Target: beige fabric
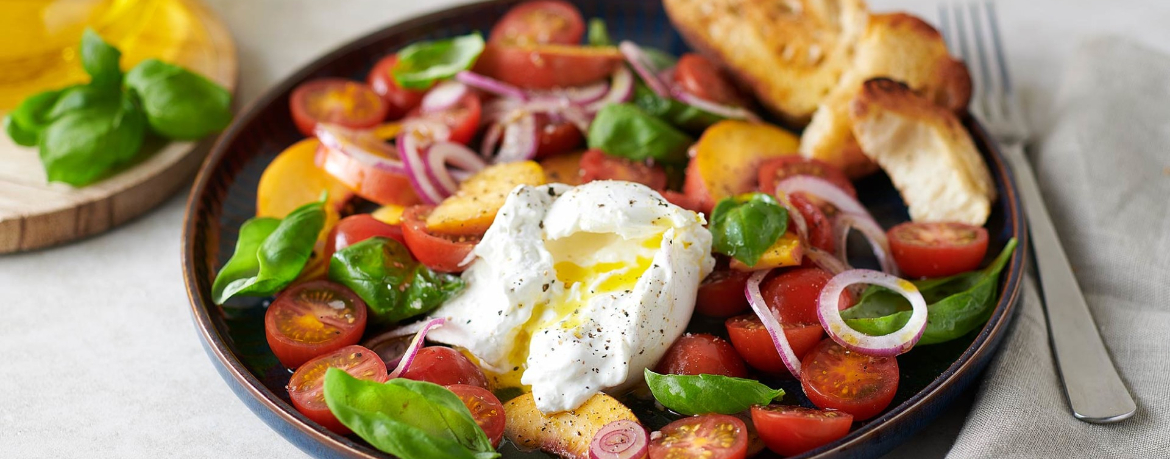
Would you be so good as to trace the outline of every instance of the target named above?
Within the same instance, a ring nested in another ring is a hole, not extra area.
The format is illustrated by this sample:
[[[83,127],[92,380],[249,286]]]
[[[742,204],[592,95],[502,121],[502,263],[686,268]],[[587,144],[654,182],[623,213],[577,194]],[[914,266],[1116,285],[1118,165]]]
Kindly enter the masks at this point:
[[[1031,279],[1015,324],[1002,349],[989,368],[967,422],[948,458],[1058,457],[1063,458],[1170,458],[1170,57],[1120,39],[1102,38],[1087,42],[1071,62],[1055,106],[1052,128],[1043,135],[1034,163],[1048,205],[1099,328],[1123,378],[1136,397],[1139,408],[1134,418],[1115,425],[1092,425],[1075,420],[1070,413],[1049,350],[1046,322]]]

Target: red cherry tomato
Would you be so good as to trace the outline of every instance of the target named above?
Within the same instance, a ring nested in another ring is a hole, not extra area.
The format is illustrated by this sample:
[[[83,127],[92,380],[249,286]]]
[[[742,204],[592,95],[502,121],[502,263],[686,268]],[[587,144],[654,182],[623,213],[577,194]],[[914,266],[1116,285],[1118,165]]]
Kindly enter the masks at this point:
[[[467,144],[473,139],[477,131],[482,114],[482,105],[478,95],[468,93],[453,106],[442,111],[419,114],[420,117],[441,122],[450,129],[450,141]]]
[[[802,193],[795,193],[789,196],[789,200],[805,220],[808,230],[809,243],[815,247],[830,253],[835,253],[835,245],[832,224],[825,215],[821,208]]]
[[[823,288],[832,277],[829,273],[818,268],[807,268],[799,267],[784,271],[765,280],[761,286],[761,294],[767,304],[777,313],[780,323],[797,324],[819,324],[817,313],[818,299]],[[853,294],[846,290],[841,296],[841,310],[854,304]]]
[[[661,435],[651,440],[649,447],[649,458],[654,459],[742,459],[746,456],[748,444],[747,426],[741,419],[732,416],[719,414],[708,414],[684,418],[673,422],[660,429]]]
[[[498,447],[503,435],[506,423],[506,417],[502,402],[488,390],[478,386],[462,384],[447,385],[446,388],[456,394],[467,407],[480,427],[491,441],[493,448]]]
[[[891,228],[888,232],[891,250],[896,263],[907,277],[944,277],[976,269],[984,258],[988,245],[988,232],[984,228],[957,222],[924,223],[914,222],[906,222]]]
[[[701,200],[693,196],[678,192],[669,190],[660,191],[660,193],[664,199],[673,204],[682,208],[696,212],[703,212],[702,204]]]
[[[840,410],[851,415],[859,421],[871,418],[883,411],[891,402],[897,390],[899,379],[899,370],[896,357],[874,357],[846,350],[831,339],[824,339],[803,358],[801,380],[803,390],[811,402],[820,408]]]
[[[441,385],[463,384],[487,388],[487,378],[481,370],[465,356],[452,348],[439,346],[429,346],[420,349],[411,364],[400,376],[409,379],[430,382]]]
[[[711,374],[736,377],[746,377],[747,373],[744,363],[731,344],[721,338],[708,334],[686,334],[678,339],[666,352],[655,368],[655,372],[662,374],[695,375],[704,374]]]
[[[716,269],[702,281],[697,292],[695,310],[700,314],[711,317],[727,317],[739,314],[750,307],[744,293],[746,281],[753,273],[730,269]]]
[[[315,280],[292,286],[281,293],[266,310],[264,320],[265,336],[271,350],[285,367],[294,369],[317,356],[357,343],[363,334],[367,320],[366,304],[353,292],[344,286],[325,280]]]
[[[843,437],[849,432],[854,417],[845,412],[819,410],[796,406],[777,405],[761,406],[757,405],[751,408],[751,417],[760,437],[771,451],[786,456],[793,456],[814,449]]]
[[[299,131],[306,136],[314,136],[314,130],[318,122],[332,123],[351,128],[371,128],[383,121],[387,113],[387,105],[375,91],[363,83],[337,78],[326,78],[305,82],[293,90],[289,100],[293,119]]]
[[[340,220],[331,230],[327,238],[324,253],[327,260],[337,251],[372,237],[384,237],[393,239],[405,245],[405,240],[401,225],[390,225],[376,219],[369,214],[356,214]]]
[[[762,372],[777,375],[789,374],[769,334],[758,317],[754,313],[728,319],[725,324],[732,344],[740,356],[744,358],[748,365]],[[795,356],[799,359],[820,342],[824,332],[819,323],[812,324],[780,324]]]
[[[775,193],[777,184],[786,178],[799,175],[809,175],[824,179],[832,183],[856,199],[856,191],[848,177],[840,170],[825,162],[815,159],[805,158],[798,155],[791,155],[773,158],[762,163],[759,169],[759,190],[769,194]]]
[[[318,357],[307,362],[294,372],[287,387],[292,403],[295,408],[311,420],[320,424],[330,430],[343,435],[347,434],[351,431],[339,422],[328,408],[324,399],[323,387],[326,370],[331,367],[341,369],[355,378],[383,383],[388,377],[387,370],[383,361],[375,352],[358,345],[351,345]]]
[[[474,71],[522,88],[533,89],[544,89],[580,86],[605,79],[615,71],[623,62],[623,57],[616,47],[591,47],[547,44],[543,45],[505,46],[489,43],[475,64]]]
[[[557,124],[551,123],[546,115],[540,113],[537,117],[538,142],[536,154],[536,158],[540,159],[563,153],[577,150],[584,142],[584,137],[580,130],[573,124],[568,122]]]
[[[405,175],[383,170],[368,163],[357,160],[335,149],[319,146],[315,158],[315,164],[361,197],[382,205],[411,205],[419,202],[408,179]]]
[[[673,74],[674,82],[686,91],[702,99],[719,104],[735,106],[743,105],[742,98],[730,81],[720,73],[718,66],[700,55],[693,53],[686,53],[679,58]]]
[[[432,234],[426,227],[426,218],[434,207],[418,205],[407,208],[404,212],[402,218],[403,235],[407,246],[416,259],[431,269],[444,272],[460,272],[465,268],[460,265],[472,251],[478,242],[478,238],[461,238],[454,240],[441,236]]]
[[[556,0],[537,0],[524,2],[512,8],[501,19],[497,21],[490,34],[489,42],[507,45],[561,44],[571,45],[580,43],[585,32],[584,20],[579,10],[568,2]]]
[[[385,101],[387,108],[387,119],[396,120],[401,118],[419,106],[426,91],[411,90],[400,87],[395,81],[392,74],[394,68],[397,64],[399,57],[395,54],[391,54],[378,61],[367,76],[367,84]]]
[[[653,165],[653,166],[623,158],[611,156],[597,149],[590,149],[582,156],[580,164],[582,183],[586,183],[596,180],[617,180],[634,182],[643,184],[653,189],[664,189],[667,183],[666,171],[661,166]]]

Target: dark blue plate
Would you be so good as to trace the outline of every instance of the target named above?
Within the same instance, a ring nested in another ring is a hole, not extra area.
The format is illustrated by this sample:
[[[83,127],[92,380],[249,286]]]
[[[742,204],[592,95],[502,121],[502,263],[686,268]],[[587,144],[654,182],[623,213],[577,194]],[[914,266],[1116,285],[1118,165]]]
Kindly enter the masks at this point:
[[[324,77],[342,77],[360,80],[378,59],[412,42],[488,30],[516,0],[499,0],[453,8],[393,25],[350,43],[313,62],[272,89],[246,109],[220,137],[199,174],[188,203],[183,238],[183,268],[193,316],[207,352],[228,385],[264,421],[310,455],[321,457],[388,458],[355,437],[334,434],[309,421],[290,405],[285,386],[291,373],[274,358],[264,338],[263,317],[266,299],[240,299],[218,307],[208,298],[214,274],[232,253],[240,225],[254,214],[258,180],[266,165],[286,147],[303,138],[289,117],[288,98],[292,88],[307,80]],[[881,416],[857,426],[847,437],[799,457],[877,457],[895,447],[937,416],[978,377],[1002,339],[1020,291],[1026,234],[1016,193],[1003,160],[982,128],[969,119],[967,124],[991,170],[999,195],[987,225],[991,238],[988,254],[994,257],[1012,236],[1022,242],[1001,280],[1000,301],[986,327],[949,343],[920,347],[900,357],[901,382],[892,406]],[[604,17],[614,37],[680,53],[688,48],[671,26],[658,0],[628,0],[624,1],[574,0],[586,17]],[[906,209],[888,179],[879,174],[856,183],[861,199],[885,227],[907,220]],[[779,382],[792,395],[788,403],[806,403],[795,381]],[[651,426],[668,420],[634,405]],[[505,447],[505,457],[546,457],[541,453],[525,454]]]

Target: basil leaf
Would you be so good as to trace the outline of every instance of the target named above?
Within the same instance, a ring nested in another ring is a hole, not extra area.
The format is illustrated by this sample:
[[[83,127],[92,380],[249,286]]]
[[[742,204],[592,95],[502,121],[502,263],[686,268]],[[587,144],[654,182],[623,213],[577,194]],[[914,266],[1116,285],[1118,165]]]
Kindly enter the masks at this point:
[[[330,261],[329,278],[348,287],[361,297],[377,320],[384,322],[397,322],[407,318],[430,312],[462,290],[465,284],[459,276],[435,272],[413,259],[408,249],[396,240],[380,237],[374,237],[346,247],[336,252]]]
[[[751,193],[721,200],[713,209],[710,226],[713,248],[716,252],[731,256],[749,266],[754,266],[759,259],[780,237],[787,229],[788,214],[786,209],[778,204],[774,198],[764,193]]]
[[[668,52],[656,48],[646,47],[641,47],[643,54],[646,57],[653,69],[660,71],[668,69],[675,66],[677,64],[678,58]]]
[[[136,91],[141,99],[150,126],[153,131],[167,138],[179,140],[195,140],[224,129],[232,119],[230,91],[198,74],[177,66],[154,59],[146,59],[136,66],[126,75],[126,86]]]
[[[944,278],[913,281],[928,303],[927,327],[918,343],[924,345],[940,343],[959,338],[976,329],[988,320],[998,299],[996,293],[1000,273],[1009,261],[1018,242],[1013,238],[991,264],[983,269]],[[901,295],[880,287],[874,286],[867,289],[857,304],[841,313],[851,327],[868,335],[877,336],[892,333],[905,325],[912,313],[909,303]]]
[[[644,112],[634,105],[627,103],[607,105],[599,111],[590,126],[588,134],[588,147],[599,149],[610,155],[622,157],[637,161],[649,159],[665,163],[684,163],[687,159],[687,150],[693,142],[692,138],[663,121]]]
[[[457,73],[470,68],[482,52],[485,46],[483,38],[479,31],[468,35],[442,40],[417,42],[399,51],[397,64],[393,70],[393,76],[398,85],[407,89],[428,89],[435,81],[452,77]]]
[[[726,119],[725,117],[711,113],[671,98],[664,98],[659,96],[640,81],[635,86],[633,102],[646,113],[661,119],[679,128],[692,133],[697,133],[718,122]]]
[[[328,368],[324,380],[324,396],[327,406],[340,422],[379,450],[399,457],[413,459],[447,458],[466,459],[492,459],[500,456],[491,446],[490,442],[467,408],[454,393],[433,383],[396,378],[384,384],[358,379],[337,368]]]
[[[36,146],[41,132],[48,126],[50,120],[48,114],[61,95],[64,90],[51,90],[36,94],[27,98],[10,113],[5,118],[4,122],[6,131],[16,144],[24,146]]]
[[[91,84],[100,87],[116,87],[121,83],[122,75],[119,65],[121,55],[120,51],[106,42],[93,30],[87,28],[83,33],[80,50],[80,60],[83,68],[91,77]]]
[[[235,252],[216,277],[212,287],[212,296],[215,304],[222,304],[234,296],[267,296],[277,293],[293,281],[300,273],[309,259],[318,236],[325,223],[326,214],[323,199],[297,208],[282,220],[271,218],[251,218],[241,226]]]
[[[605,20],[601,18],[592,18],[589,23],[586,42],[591,46],[597,47],[604,46],[615,46],[609,34]]]
[[[753,405],[766,405],[784,395],[783,389],[772,389],[756,380],[708,374],[693,375],[660,375],[646,368],[645,378],[655,398],[664,406],[674,411],[687,415],[706,414],[710,413],[733,414],[747,410]]]
[[[50,123],[67,115],[78,111],[103,107],[117,103],[119,99],[127,96],[115,87],[101,87],[90,84],[67,87],[61,90],[59,96],[44,118]]]
[[[100,102],[96,100],[84,109],[76,109],[63,114],[39,134],[39,155],[49,181],[67,183],[73,186],[83,186],[96,181],[129,164],[136,158],[144,140],[146,129],[145,118],[130,94],[121,94],[121,97],[101,98]]]

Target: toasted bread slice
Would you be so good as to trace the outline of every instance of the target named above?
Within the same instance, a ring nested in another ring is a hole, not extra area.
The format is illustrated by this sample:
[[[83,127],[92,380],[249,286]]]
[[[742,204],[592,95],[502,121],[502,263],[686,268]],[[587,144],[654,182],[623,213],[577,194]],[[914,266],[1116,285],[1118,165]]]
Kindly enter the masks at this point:
[[[852,62],[854,46],[865,28],[868,13],[862,0],[664,0],[664,6],[675,27],[693,48],[727,68],[739,83],[751,89],[765,107],[788,122],[799,125],[806,124],[819,104],[833,89]]]
[[[852,102],[849,113],[852,123],[852,131],[862,150],[887,173],[909,208],[911,219],[918,222],[941,221],[956,221],[980,226],[986,223],[995,194],[995,188],[988,170],[968,132],[953,112],[916,93],[905,85],[885,78],[867,80]]]
[[[851,67],[844,74],[840,82],[818,108],[802,136],[801,153],[807,157],[819,159],[839,167],[851,177],[860,177],[876,171],[877,166],[865,157],[853,136],[848,106],[859,93],[864,82],[874,77],[885,77],[905,83],[931,101],[957,113],[964,111],[971,94],[971,81],[965,65],[949,56],[943,38],[933,27],[917,17],[902,13],[871,15],[865,33],[858,43]]]

